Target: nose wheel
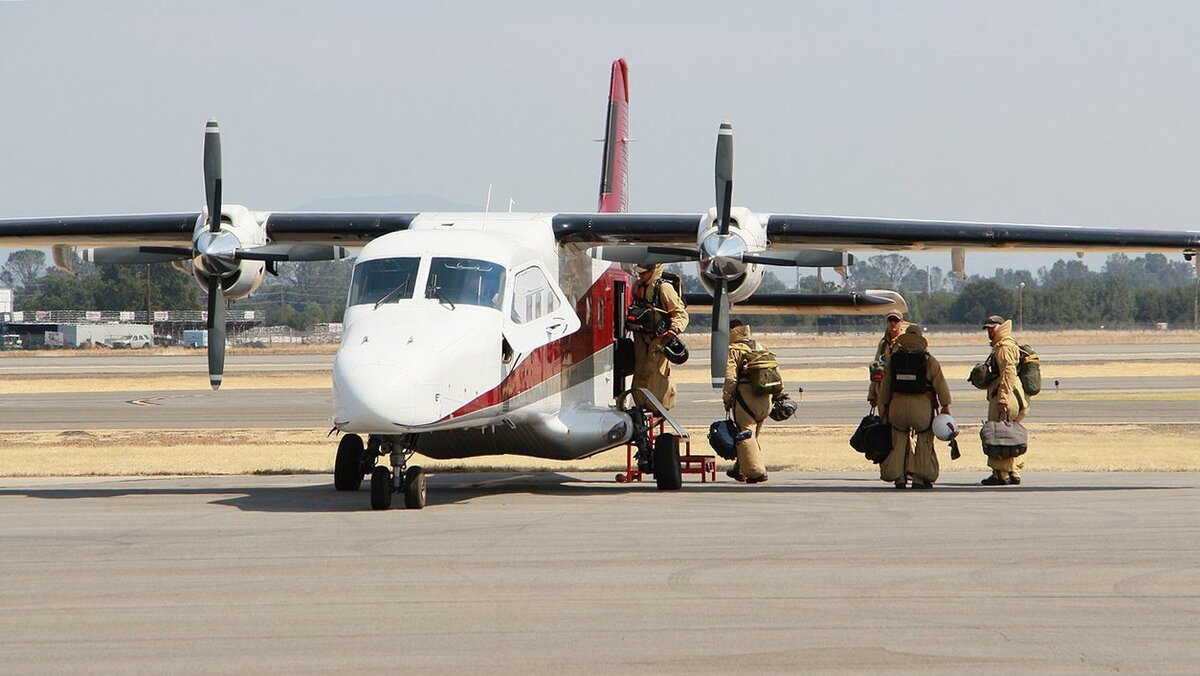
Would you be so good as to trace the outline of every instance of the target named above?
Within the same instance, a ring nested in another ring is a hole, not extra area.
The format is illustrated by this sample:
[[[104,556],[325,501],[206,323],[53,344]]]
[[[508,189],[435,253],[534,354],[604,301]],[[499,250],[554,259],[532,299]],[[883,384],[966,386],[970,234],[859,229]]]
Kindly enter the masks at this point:
[[[426,474],[420,466],[405,467],[403,465],[396,467],[376,466],[371,473],[371,485],[370,496],[372,510],[385,510],[391,507],[393,495],[399,493],[403,495],[404,506],[409,509],[421,509],[426,506]]]

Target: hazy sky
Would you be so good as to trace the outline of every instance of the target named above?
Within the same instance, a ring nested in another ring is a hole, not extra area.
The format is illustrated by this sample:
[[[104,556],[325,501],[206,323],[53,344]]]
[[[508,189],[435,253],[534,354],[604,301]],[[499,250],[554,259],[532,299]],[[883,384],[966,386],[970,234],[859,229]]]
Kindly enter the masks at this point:
[[[631,70],[632,210],[701,212],[712,204],[714,136],[721,119],[732,121],[736,137],[735,202],[759,211],[989,220],[1179,229],[1200,228],[1200,2],[933,2],[521,2],[156,2],[0,2],[0,217],[199,209],[202,203],[201,148],[205,120],[216,116],[222,127],[226,201],[261,209],[292,209],[319,198],[419,193],[482,205],[490,183],[501,208],[511,196],[518,210],[592,210],[595,206],[610,61],[625,56]],[[1045,263],[1044,256],[968,258],[970,272]]]

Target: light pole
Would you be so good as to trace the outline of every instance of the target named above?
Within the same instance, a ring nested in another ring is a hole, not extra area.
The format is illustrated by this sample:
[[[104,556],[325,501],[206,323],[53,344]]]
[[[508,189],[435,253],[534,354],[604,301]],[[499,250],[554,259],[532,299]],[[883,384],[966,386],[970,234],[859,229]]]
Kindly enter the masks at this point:
[[[1025,282],[1020,282],[1017,287],[1018,295],[1018,331],[1023,333],[1023,289],[1025,286]]]

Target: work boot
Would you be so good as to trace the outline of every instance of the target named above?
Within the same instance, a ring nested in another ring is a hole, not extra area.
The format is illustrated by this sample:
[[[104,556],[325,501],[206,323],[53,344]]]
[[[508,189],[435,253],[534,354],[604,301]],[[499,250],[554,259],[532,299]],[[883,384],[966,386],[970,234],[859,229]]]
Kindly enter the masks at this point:
[[[912,482],[912,487],[915,489],[933,489],[933,484],[932,482],[914,478]]]
[[[740,483],[744,483],[748,480],[735,468],[726,471],[726,475],[732,479]]]
[[[764,474],[757,477],[748,478],[744,479],[747,484],[755,484],[765,482],[768,480],[768,475],[764,473]]]
[[[1020,476],[1016,475],[1010,475],[1007,480],[1008,485],[1021,485],[1021,480]]]
[[[992,474],[985,478],[980,483],[985,486],[1000,486],[1005,485],[1009,482],[1005,479]]]
[[[902,478],[894,481],[894,486],[898,489],[904,489],[907,487],[907,483],[906,479]]]

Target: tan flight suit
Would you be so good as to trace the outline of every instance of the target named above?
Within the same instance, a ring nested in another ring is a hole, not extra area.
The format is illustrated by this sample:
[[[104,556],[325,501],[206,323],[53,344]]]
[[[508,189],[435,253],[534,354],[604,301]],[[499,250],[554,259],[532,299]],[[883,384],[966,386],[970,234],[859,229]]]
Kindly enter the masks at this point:
[[[662,352],[655,349],[660,346],[659,338],[650,334],[635,332],[632,337],[634,348],[633,400],[635,404],[649,407],[649,402],[636,388],[643,387],[653,393],[667,411],[674,407],[676,397],[676,388],[670,377],[670,363]],[[689,317],[681,299],[671,283],[664,281],[660,283],[663,267],[659,264],[644,285],[638,278],[633,287],[633,299],[647,298],[652,305],[670,318],[670,329],[677,334],[682,334],[688,325]]]
[[[874,358],[873,363],[885,363],[887,359],[895,349],[896,341],[904,332],[911,323],[902,320],[900,323],[899,332],[894,338],[889,338],[886,330],[878,345]],[[872,380],[869,386],[867,401],[874,406],[878,404],[878,398],[879,382]]]
[[[879,404],[886,408],[888,421],[892,427],[892,451],[880,466],[881,480],[892,482],[907,478],[932,483],[938,479],[939,466],[933,443],[933,433],[931,425],[935,410],[934,394],[941,406],[949,406],[951,402],[950,391],[939,363],[931,354],[926,361],[926,381],[932,389],[930,393],[916,394],[892,392],[892,359],[899,349],[927,351],[927,341],[923,336],[913,333],[903,333],[896,340],[896,349],[888,357],[879,390]],[[911,433],[915,433],[915,447],[912,442]]]
[[[1029,406],[1029,401],[1024,392],[1017,374],[1017,367],[1020,357],[1018,345],[1012,337],[1012,320],[1007,320],[996,329],[991,343],[992,349],[991,356],[999,375],[987,388],[988,405],[988,421],[997,421],[1002,419],[999,409],[1000,404],[1008,404],[1008,420],[1020,421],[1026,416]],[[1024,461],[1020,458],[988,458],[987,464],[997,478],[1007,479],[1011,476],[1018,477]]]
[[[752,437],[736,443],[737,460],[734,467],[748,480],[758,479],[767,475],[758,440],[764,421],[768,416],[772,407],[772,398],[770,394],[757,394],[748,382],[738,382],[743,379],[743,364],[751,349],[768,349],[756,341],[751,346],[750,328],[747,324],[730,329],[730,347],[727,362],[722,397],[727,410],[731,405],[735,423],[741,432],[748,430],[752,432]],[[736,400],[735,391],[739,394],[744,405]]]

